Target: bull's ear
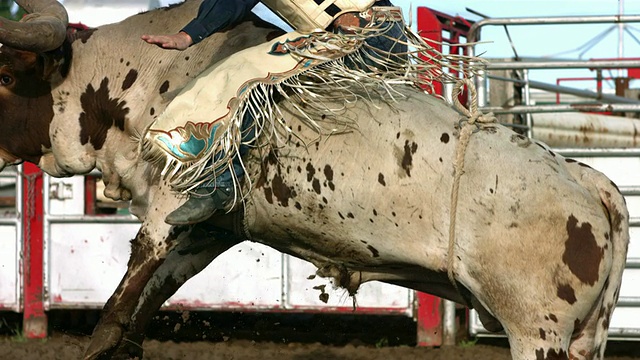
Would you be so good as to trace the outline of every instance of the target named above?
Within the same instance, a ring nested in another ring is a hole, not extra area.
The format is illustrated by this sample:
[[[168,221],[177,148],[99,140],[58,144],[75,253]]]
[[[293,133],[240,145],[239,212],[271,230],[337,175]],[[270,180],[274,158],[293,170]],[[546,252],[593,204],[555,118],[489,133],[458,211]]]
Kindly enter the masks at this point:
[[[55,57],[48,54],[40,54],[38,58],[38,66],[40,71],[42,75],[42,80],[50,80],[53,75],[59,67],[59,60],[56,60]]]
[[[52,77],[57,76],[64,78],[68,75],[71,59],[71,51],[66,45],[54,51],[39,54],[38,59],[38,65],[42,75],[42,79],[49,81],[56,80]]]

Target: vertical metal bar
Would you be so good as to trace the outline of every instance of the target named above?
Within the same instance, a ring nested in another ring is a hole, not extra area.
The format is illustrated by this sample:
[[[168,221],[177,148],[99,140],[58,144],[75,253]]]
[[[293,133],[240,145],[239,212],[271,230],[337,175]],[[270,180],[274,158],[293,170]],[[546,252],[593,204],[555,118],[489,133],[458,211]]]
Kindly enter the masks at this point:
[[[43,254],[43,289],[45,294],[49,294],[48,289],[51,265],[50,253],[49,249],[51,246],[51,225],[52,221],[50,213],[51,205],[51,181],[52,177],[46,174],[42,174],[42,214],[43,222],[42,245],[44,253]],[[50,303],[50,299],[48,296],[43,299],[44,307],[49,309]]]
[[[24,197],[22,178],[23,169],[23,165],[18,165],[15,179],[16,181],[16,200],[15,204],[16,216],[15,222],[16,230],[16,258],[22,260],[18,261],[16,271],[17,275],[16,284],[16,291],[18,304],[17,307],[19,312],[23,312],[24,307],[24,293],[23,289],[24,283],[24,273],[21,267],[24,265],[23,246],[24,233],[23,228],[22,215],[24,212],[24,205],[23,201]]]
[[[23,330],[26,338],[45,338],[47,334],[47,317],[44,311],[43,266],[43,211],[42,186],[43,178],[42,171],[36,166],[26,162],[23,166],[23,199],[22,204],[23,210],[21,214],[23,230],[23,255],[24,297]]]
[[[618,58],[621,59],[624,57],[624,32],[625,24],[621,22],[618,25]],[[619,6],[618,15],[623,17],[624,13],[624,0],[618,0]],[[623,69],[617,69],[617,77],[623,77]]]
[[[602,69],[598,69],[596,70],[597,84],[597,91],[598,99],[601,99],[603,94],[603,82]]]
[[[529,76],[529,69],[523,69],[523,79],[525,83],[523,87],[523,98],[524,102],[527,106],[531,105],[530,93]],[[527,127],[527,137],[531,138],[533,137],[532,122],[532,117],[530,113],[525,113],[525,123]]]
[[[485,75],[484,71],[479,71],[475,79],[476,88],[477,92],[477,105],[479,108],[487,106],[488,101],[488,90],[487,79]]]
[[[452,346],[456,345],[456,335],[457,331],[456,320],[456,303],[452,301],[448,300],[443,300],[443,337],[442,344],[446,346]]]

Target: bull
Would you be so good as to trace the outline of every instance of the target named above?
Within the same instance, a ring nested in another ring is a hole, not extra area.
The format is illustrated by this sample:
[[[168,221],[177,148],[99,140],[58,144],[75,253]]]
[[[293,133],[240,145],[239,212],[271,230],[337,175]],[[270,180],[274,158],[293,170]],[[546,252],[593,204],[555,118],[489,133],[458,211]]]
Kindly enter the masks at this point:
[[[293,108],[282,106],[283,121],[298,132],[285,146],[250,151],[245,162],[255,185],[238,212],[216,214],[203,224],[171,227],[162,220],[185,199],[169,188],[158,165],[141,159],[138,138],[182,88],[207,67],[240,50],[278,36],[283,32],[253,16],[233,28],[215,35],[184,52],[165,51],[140,41],[142,33],[174,32],[196,14],[200,1],[194,0],[132,16],[122,22],[78,32],[66,32],[66,11],[56,0],[19,1],[30,14],[21,23],[4,22],[0,36],[0,130],[0,155],[2,166],[28,160],[55,177],[84,174],[96,168],[102,172],[106,196],[118,200],[131,200],[131,212],[142,221],[132,244],[126,275],[105,305],[85,355],[85,359],[141,357],[145,326],[164,301],[189,279],[229,248],[245,240],[257,241],[315,264],[320,276],[331,277],[354,296],[362,283],[376,280],[433,294],[476,308],[486,329],[507,332],[513,359],[602,359],[605,348],[609,321],[619,293],[629,239],[629,217],[623,196],[608,178],[585,164],[561,157],[546,146],[497,124],[483,128],[469,138],[464,173],[455,179],[453,166],[458,153],[461,114],[440,100],[413,89],[400,89],[395,104],[374,98],[351,103],[342,113],[358,123],[356,131],[319,139],[314,131],[305,127]],[[449,201],[454,187],[459,201]],[[450,226],[454,214],[458,219],[456,226]]]

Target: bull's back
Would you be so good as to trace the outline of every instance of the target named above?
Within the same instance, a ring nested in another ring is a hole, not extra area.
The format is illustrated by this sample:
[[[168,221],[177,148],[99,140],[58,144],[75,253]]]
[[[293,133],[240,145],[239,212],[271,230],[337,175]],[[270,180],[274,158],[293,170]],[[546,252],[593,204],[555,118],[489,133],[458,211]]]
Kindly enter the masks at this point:
[[[301,241],[330,257],[338,256],[351,261],[374,263],[393,261],[442,263],[448,248],[451,194],[460,115],[439,100],[419,93],[412,93],[392,109],[381,102],[375,108],[363,102],[345,116],[357,117],[358,130],[349,134],[335,135],[304,147],[295,143],[278,153],[278,162],[270,163],[266,179],[254,190],[248,208],[252,233],[273,234],[274,242],[280,239]],[[579,227],[587,220],[602,233],[607,225],[601,207],[590,193],[576,183],[560,157],[501,126],[472,134],[466,154],[465,172],[461,179],[457,205],[456,240],[462,252],[475,251],[478,243],[489,242],[501,251],[509,247],[522,252],[542,246],[554,251],[566,235],[565,229],[573,214]],[[524,246],[517,245],[526,233],[544,235]],[[313,132],[307,132],[303,138],[314,139]],[[326,246],[327,241],[340,246]],[[292,128],[298,128],[294,119]]]

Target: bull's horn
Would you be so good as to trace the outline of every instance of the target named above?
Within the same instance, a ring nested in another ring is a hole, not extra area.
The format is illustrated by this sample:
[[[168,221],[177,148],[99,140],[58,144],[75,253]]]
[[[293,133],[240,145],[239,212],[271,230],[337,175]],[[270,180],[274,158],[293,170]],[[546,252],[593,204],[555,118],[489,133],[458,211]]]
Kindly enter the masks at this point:
[[[6,19],[0,20],[0,43],[14,48],[38,53],[52,50],[61,46],[64,41],[66,34],[66,28],[68,24],[68,16],[64,6],[55,0],[15,0],[28,14],[19,22]]]

